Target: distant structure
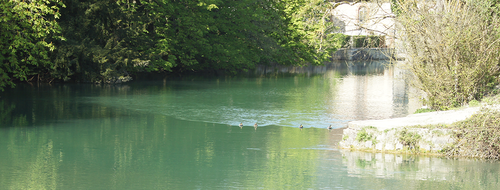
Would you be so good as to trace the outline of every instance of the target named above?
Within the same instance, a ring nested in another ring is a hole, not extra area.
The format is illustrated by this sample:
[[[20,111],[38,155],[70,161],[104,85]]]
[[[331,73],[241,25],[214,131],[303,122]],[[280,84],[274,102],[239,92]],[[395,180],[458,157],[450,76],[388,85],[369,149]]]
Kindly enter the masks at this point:
[[[346,40],[345,45],[333,55],[333,59],[340,60],[378,60],[395,59],[396,36],[395,15],[392,13],[390,1],[383,1],[339,0],[332,2],[334,8],[331,12],[331,21],[339,28],[336,32],[350,36],[349,40]],[[373,39],[378,38],[377,42],[368,46],[362,41]]]
[[[384,2],[378,1],[343,0],[342,0],[337,0],[334,2],[334,9],[332,13],[331,19],[339,28],[337,32],[352,36],[367,35],[372,35],[385,36],[385,47],[390,48],[395,48],[395,41],[395,16],[392,12],[391,7],[391,3],[388,1]]]

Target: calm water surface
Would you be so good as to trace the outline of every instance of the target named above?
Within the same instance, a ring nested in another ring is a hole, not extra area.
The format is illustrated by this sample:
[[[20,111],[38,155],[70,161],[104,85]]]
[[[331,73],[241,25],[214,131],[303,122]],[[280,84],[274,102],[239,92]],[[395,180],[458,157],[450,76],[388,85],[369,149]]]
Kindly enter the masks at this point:
[[[499,184],[499,163],[461,159],[455,160],[433,157],[353,152],[337,150],[337,143],[341,138],[341,129],[327,130],[328,124],[338,128],[344,127],[348,121],[363,119],[379,119],[405,116],[415,109],[404,81],[398,78],[402,72],[394,68],[386,68],[382,62],[354,63],[347,68],[344,64],[290,69],[282,68],[259,68],[254,77],[188,78],[149,82],[134,82],[121,85],[19,85],[0,94],[0,189],[403,189],[496,189]],[[276,74],[277,70],[293,74]],[[297,127],[301,124],[306,127],[302,130]],[[242,128],[237,125],[241,122],[245,124]],[[252,126],[258,122],[258,129]]]

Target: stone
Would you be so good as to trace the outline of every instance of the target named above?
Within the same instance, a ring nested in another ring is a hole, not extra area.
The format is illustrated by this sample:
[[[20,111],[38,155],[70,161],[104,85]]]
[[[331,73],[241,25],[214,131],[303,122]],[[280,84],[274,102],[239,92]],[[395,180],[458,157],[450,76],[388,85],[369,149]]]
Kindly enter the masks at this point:
[[[401,150],[403,148],[403,144],[399,143],[397,143],[396,146],[396,150]]]
[[[372,148],[372,144],[373,146],[371,139],[370,141],[366,141],[364,145],[366,148]]]
[[[420,149],[427,150],[425,151],[430,151],[431,150],[431,146],[429,144],[425,143],[424,143],[420,145]]]
[[[376,144],[376,150],[382,151],[383,149],[383,143],[380,143]]]
[[[394,150],[395,148],[393,144],[391,143],[386,143],[385,148],[385,150]]]

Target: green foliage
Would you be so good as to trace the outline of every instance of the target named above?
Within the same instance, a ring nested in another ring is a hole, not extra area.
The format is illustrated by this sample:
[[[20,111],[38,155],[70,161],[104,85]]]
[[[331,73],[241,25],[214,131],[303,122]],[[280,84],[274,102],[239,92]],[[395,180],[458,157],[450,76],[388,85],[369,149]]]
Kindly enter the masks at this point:
[[[469,103],[470,106],[475,106],[473,107],[478,106],[480,105],[480,102],[476,100],[471,100]]]
[[[12,118],[12,113],[15,108],[15,105],[7,103],[4,100],[0,100],[0,126],[7,126],[11,121],[13,117]]]
[[[432,134],[438,136],[443,136],[444,134],[445,133],[441,130],[434,130],[433,129]]]
[[[415,132],[409,132],[407,128],[405,128],[399,132],[398,137],[399,135],[398,139],[404,146],[408,146],[411,149],[416,149],[416,146],[421,138],[421,136]]]
[[[391,6],[391,10],[396,16],[400,16],[405,10],[404,8],[409,6],[411,7],[415,7],[416,5],[416,1],[410,2],[409,2],[405,0],[390,0]]]
[[[53,38],[60,39],[64,39],[57,35],[61,29],[56,21],[60,16],[59,7],[65,7],[59,0],[44,0],[20,1],[4,0],[0,5],[0,12],[1,16],[0,21],[0,90],[7,86],[14,86],[13,80],[18,79],[22,81],[29,80],[28,76],[43,74],[53,65],[47,54],[55,48],[52,42]]]
[[[300,64],[306,62],[317,64],[321,64],[329,59],[333,52],[340,48],[342,44],[340,42],[344,36],[333,32],[337,29],[330,20],[329,16],[332,10],[334,5],[328,1],[318,0],[287,0],[283,2],[284,8],[284,18],[291,21],[287,25],[290,30],[291,28],[290,34],[296,39],[293,39],[294,43],[289,44],[301,49],[294,50],[295,52],[300,53]]]
[[[147,46],[152,44],[140,35],[145,33],[146,21],[139,13],[135,13],[137,4],[132,3],[128,4],[120,4],[122,1],[117,2],[93,0],[84,2],[75,0],[69,0],[65,2],[67,7],[61,10],[62,17],[59,22],[62,29],[62,33],[67,40],[63,41],[58,41],[56,44],[57,49],[51,54],[51,58],[54,62],[51,72],[52,77],[66,81],[74,77],[74,81],[93,82],[103,82],[127,76],[133,65],[145,62],[145,59],[141,59],[143,54],[140,50],[141,46]]]
[[[400,5],[398,4],[398,0],[391,0],[391,10],[395,15],[399,16],[401,14]]]
[[[266,64],[273,63],[286,64],[323,63],[338,48],[341,35],[330,33],[335,27],[324,19],[329,3],[317,0],[305,1],[283,1],[249,0],[237,1],[225,0],[179,1],[167,0],[155,1],[139,0],[133,2],[122,0],[116,2],[95,0],[84,2],[73,0],[66,2],[68,8],[62,10],[63,18],[60,22],[65,36],[68,40],[59,42],[57,51],[53,55],[56,65],[53,72],[54,77],[68,81],[72,76],[81,81],[97,82],[126,76],[130,73],[139,72],[174,72],[197,71],[210,72],[222,70],[232,72],[254,68],[256,64]],[[314,20],[319,22],[309,22]]]
[[[360,142],[364,142],[369,141],[373,139],[373,134],[368,133],[364,127],[363,129],[358,132],[356,138],[356,140]]]
[[[348,139],[350,137],[347,135],[343,135],[342,140],[344,141]]]
[[[0,61],[5,64],[0,65],[0,88],[9,85],[13,85],[12,78],[27,80],[29,76],[37,75],[37,79],[48,81],[54,80],[90,82],[107,82],[126,81],[130,79],[129,75],[138,72],[204,72],[227,71],[232,73],[253,68],[258,64],[287,64],[302,65],[306,63],[320,64],[328,60],[334,51],[341,47],[344,35],[333,33],[336,28],[328,17],[332,5],[328,2],[320,0],[284,0],[244,0],[240,1],[224,0],[183,1],[165,0],[154,1],[144,0],[130,1],[126,0],[110,1],[91,0],[87,1],[67,0],[64,5],[57,0],[24,2],[10,1],[1,4],[2,17],[0,21],[2,34]],[[59,31],[64,38],[57,35]]]
[[[428,108],[421,108],[417,109],[414,113],[415,114],[421,113],[434,112],[435,110]]]
[[[424,103],[436,110],[445,110],[464,105],[471,100],[480,99],[499,82],[500,68],[497,63],[500,56],[500,29],[500,18],[495,10],[491,9],[495,2],[489,1],[469,0],[464,2],[459,0],[443,1],[443,6],[438,6],[438,11],[430,5],[434,2],[423,2],[417,7],[414,2],[397,0],[398,8],[401,12],[397,17],[403,28],[407,54],[410,60],[408,66],[413,78],[413,85],[425,92],[428,96]]]
[[[341,40],[340,44],[341,42],[341,47],[344,48],[350,48],[351,46],[351,36],[347,35],[343,35],[340,39]]]
[[[376,48],[383,47],[385,44],[385,36],[353,36],[353,48]]]
[[[384,47],[385,45],[385,36],[378,36],[374,35],[372,36],[360,35],[352,36],[341,34],[337,34],[339,35],[337,44],[338,43],[340,47],[345,48],[377,48]]]
[[[445,153],[450,156],[458,156],[475,157],[491,159],[500,159],[500,112],[497,110],[486,109],[464,121],[455,123],[453,127],[456,129],[454,134],[455,142],[451,147],[445,150]]]
[[[481,100],[484,103],[488,105],[496,104],[500,104],[500,94],[497,95],[493,96],[491,96],[487,97]]]
[[[376,164],[376,160],[374,159],[370,161],[369,161],[362,159],[356,159],[356,163],[355,161],[357,167],[360,168],[364,169],[374,167],[372,166]]]

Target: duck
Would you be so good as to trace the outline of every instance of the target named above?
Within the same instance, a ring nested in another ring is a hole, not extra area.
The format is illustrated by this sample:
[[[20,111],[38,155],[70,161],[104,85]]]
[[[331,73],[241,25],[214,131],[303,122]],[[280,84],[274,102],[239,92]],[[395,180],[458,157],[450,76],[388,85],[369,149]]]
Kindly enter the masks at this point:
[[[332,129],[332,125],[330,125],[326,128],[328,129]]]
[[[241,123],[240,122],[239,127],[243,127],[243,124]]]
[[[303,127],[302,123],[299,127],[300,128],[302,129]]]
[[[255,128],[258,127],[257,123],[255,123],[254,126]]]

